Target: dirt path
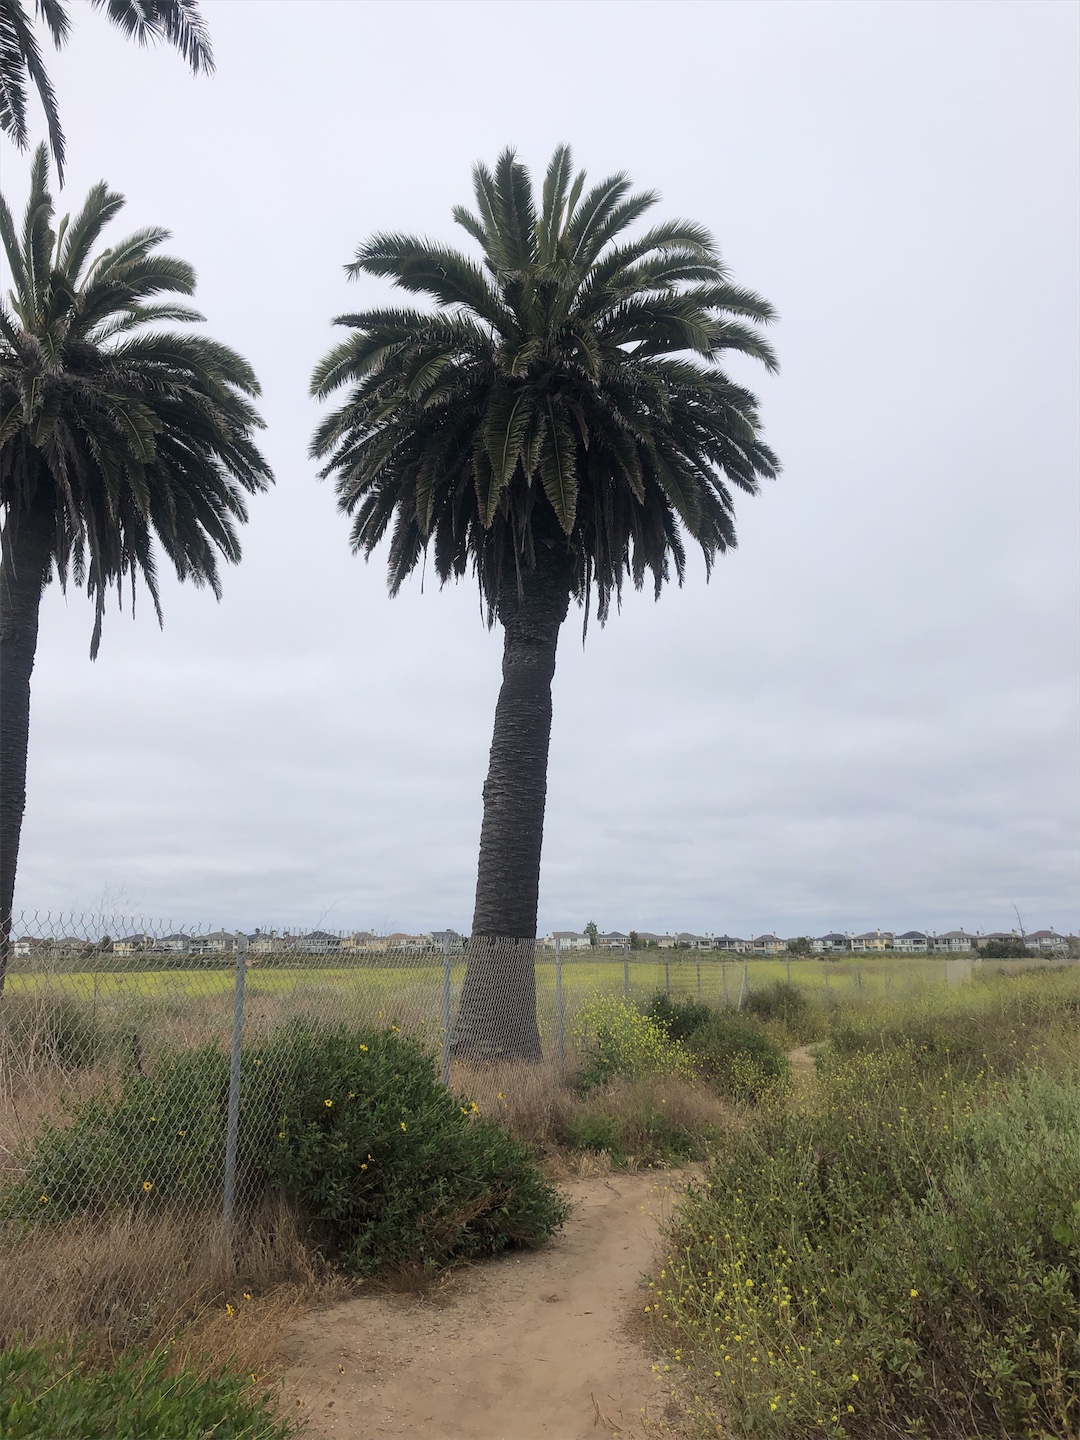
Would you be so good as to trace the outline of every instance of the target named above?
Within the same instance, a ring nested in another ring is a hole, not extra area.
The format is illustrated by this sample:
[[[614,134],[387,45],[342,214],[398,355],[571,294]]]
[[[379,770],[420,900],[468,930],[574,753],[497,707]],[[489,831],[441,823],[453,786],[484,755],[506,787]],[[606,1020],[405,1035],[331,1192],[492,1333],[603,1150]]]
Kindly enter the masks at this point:
[[[576,1207],[562,1234],[539,1252],[505,1257],[460,1273],[435,1304],[408,1296],[363,1296],[304,1318],[287,1336],[286,1402],[308,1419],[307,1440],[374,1440],[378,1437],[407,1436],[420,1440],[597,1440],[609,1434],[628,1440],[661,1435],[666,1391],[646,1352],[626,1331],[640,1276],[652,1263],[659,1219],[686,1177],[670,1173],[609,1176],[574,1182],[567,1187]]]

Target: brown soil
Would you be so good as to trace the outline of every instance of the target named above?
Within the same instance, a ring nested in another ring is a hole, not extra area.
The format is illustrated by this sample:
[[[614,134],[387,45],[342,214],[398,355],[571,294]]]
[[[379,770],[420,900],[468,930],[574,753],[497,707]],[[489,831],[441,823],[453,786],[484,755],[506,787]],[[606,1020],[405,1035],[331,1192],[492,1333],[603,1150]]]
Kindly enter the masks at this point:
[[[607,1434],[630,1440],[669,1434],[661,1419],[670,1393],[632,1328],[643,1303],[639,1278],[652,1265],[658,1222],[686,1175],[649,1172],[598,1177],[568,1183],[575,1210],[562,1233],[540,1251],[508,1256],[461,1272],[433,1296],[368,1294],[306,1316],[288,1333],[284,1404],[307,1419],[306,1440],[373,1440],[377,1437],[408,1436],[420,1440],[598,1440]]]

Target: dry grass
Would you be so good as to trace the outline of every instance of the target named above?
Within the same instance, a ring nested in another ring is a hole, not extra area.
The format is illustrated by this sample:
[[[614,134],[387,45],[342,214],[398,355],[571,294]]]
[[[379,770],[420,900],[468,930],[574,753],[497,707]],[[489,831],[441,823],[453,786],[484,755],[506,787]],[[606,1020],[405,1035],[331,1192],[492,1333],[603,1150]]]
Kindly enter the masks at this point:
[[[602,1150],[579,1148],[575,1141],[583,1116],[601,1114],[612,1119],[621,1139],[621,1168],[632,1169],[655,1163],[656,1135],[649,1117],[661,1113],[672,1130],[703,1139],[744,1124],[741,1112],[701,1084],[672,1078],[631,1080],[619,1077],[584,1094],[573,1083],[573,1075],[559,1073],[557,1062],[549,1060],[541,1063],[474,1066],[455,1064],[451,1073],[451,1088],[539,1152],[549,1177],[559,1179],[607,1174],[614,1168],[612,1156]]]
[[[239,1236],[231,1258],[221,1246],[220,1217],[158,1214],[150,1220],[128,1214],[41,1227],[31,1235],[0,1248],[0,1348],[17,1336],[29,1341],[85,1336],[104,1355],[135,1345],[148,1349],[169,1343],[177,1360],[210,1371],[228,1359],[261,1376],[271,1370],[281,1332],[300,1314],[314,1306],[343,1299],[353,1287],[324,1263],[287,1204],[269,1202]]]

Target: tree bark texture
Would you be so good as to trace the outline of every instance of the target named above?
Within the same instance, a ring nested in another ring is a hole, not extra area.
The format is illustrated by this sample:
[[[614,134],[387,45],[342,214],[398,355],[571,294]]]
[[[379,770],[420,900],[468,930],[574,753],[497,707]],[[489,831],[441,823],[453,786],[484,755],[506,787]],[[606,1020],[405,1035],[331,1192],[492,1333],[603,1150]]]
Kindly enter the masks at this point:
[[[484,800],[475,906],[467,967],[452,1045],[454,1054],[494,1059],[540,1059],[541,1051],[536,1019],[534,952],[552,708],[551,690],[559,631],[568,611],[571,568],[561,548],[538,546],[536,568],[509,580],[497,611],[504,630],[503,679],[497,706]]]
[[[12,940],[11,932],[16,871],[26,792],[26,774],[30,708],[30,681],[35,659],[41,598],[51,563],[52,516],[33,510],[7,513],[4,526],[0,564],[0,991],[4,983]]]

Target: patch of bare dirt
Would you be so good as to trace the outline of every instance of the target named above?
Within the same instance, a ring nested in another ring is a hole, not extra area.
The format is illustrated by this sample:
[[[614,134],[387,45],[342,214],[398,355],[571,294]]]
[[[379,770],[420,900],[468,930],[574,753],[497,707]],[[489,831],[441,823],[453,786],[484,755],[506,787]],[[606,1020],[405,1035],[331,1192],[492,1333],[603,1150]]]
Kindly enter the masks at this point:
[[[669,1392],[629,1327],[638,1302],[640,1276],[652,1265],[659,1223],[688,1174],[643,1172],[577,1180],[566,1186],[576,1208],[561,1234],[539,1252],[510,1255],[459,1273],[434,1297],[368,1294],[305,1316],[287,1335],[284,1404],[307,1419],[306,1440],[373,1440],[404,1435],[420,1440],[595,1440],[608,1435],[635,1440],[669,1434],[662,1420]]]

